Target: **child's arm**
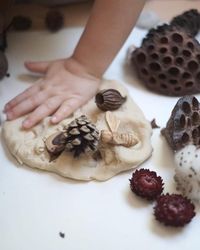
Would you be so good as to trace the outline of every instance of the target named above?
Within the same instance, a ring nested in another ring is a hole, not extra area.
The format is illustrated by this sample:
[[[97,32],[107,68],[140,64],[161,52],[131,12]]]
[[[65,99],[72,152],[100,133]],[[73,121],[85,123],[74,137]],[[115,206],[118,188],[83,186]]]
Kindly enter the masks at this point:
[[[44,77],[40,79],[38,83],[29,88],[6,104],[5,109],[8,120],[12,120],[27,113],[31,112],[23,123],[23,128],[29,128],[33,126],[46,116],[53,114],[51,121],[57,123],[69,115],[75,110],[89,100],[97,92],[100,82],[100,78],[111,62],[125,41],[131,31],[144,4],[145,0],[96,0],[92,12],[85,29],[73,54],[70,58],[66,59],[49,62],[33,63],[25,63],[26,67],[33,72],[43,73]]]

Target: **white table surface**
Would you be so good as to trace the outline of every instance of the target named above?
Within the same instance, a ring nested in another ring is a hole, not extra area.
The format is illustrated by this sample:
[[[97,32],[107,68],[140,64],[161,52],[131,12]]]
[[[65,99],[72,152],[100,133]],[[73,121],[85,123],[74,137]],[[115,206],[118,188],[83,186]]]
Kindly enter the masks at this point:
[[[138,198],[130,191],[128,178],[131,178],[132,171],[121,174],[105,182],[82,182],[65,179],[54,174],[31,169],[24,166],[20,166],[8,153],[2,142],[0,148],[0,250],[93,250],[133,250],[137,249],[144,250],[148,249],[159,250],[199,250],[200,215],[197,207],[197,214],[191,223],[182,229],[166,227],[156,222],[153,216],[153,208],[154,204]],[[32,84],[35,79],[23,67],[24,60],[29,59],[37,60],[44,59],[52,59],[70,55],[78,40],[83,29],[81,25],[67,27],[54,35],[46,31],[10,32],[8,38],[9,47],[6,54],[9,60],[9,72],[11,76],[0,82],[0,109],[11,98]],[[124,66],[126,51],[130,44],[139,45],[146,32],[135,28],[116,58],[105,74],[106,78],[120,80],[128,88],[133,99],[142,109],[147,119],[151,120],[156,117],[157,124],[164,127],[178,98],[161,96],[150,92],[141,85],[133,80],[131,72]],[[152,157],[141,166],[155,171],[162,176],[165,183],[165,192],[175,192],[173,155],[165,141],[160,135],[160,129],[154,129],[152,137],[152,144],[154,149]],[[65,238],[60,238],[59,232],[65,233]]]

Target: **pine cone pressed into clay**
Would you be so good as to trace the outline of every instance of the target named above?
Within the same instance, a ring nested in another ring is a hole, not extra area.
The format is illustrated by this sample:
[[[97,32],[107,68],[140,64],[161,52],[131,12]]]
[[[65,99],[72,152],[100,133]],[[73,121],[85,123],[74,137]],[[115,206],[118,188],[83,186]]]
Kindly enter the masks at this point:
[[[198,32],[200,29],[200,14],[197,9],[192,9],[188,11],[187,11],[182,14],[175,17],[174,17],[170,23],[171,25],[176,26],[182,28],[187,32],[193,36],[196,36]]]
[[[90,122],[85,115],[83,115],[71,122],[68,126],[66,130],[67,135],[66,142],[66,149],[69,151],[74,153],[74,157],[77,157],[81,155],[79,154],[86,153],[92,151],[96,151],[98,146],[99,136],[99,132],[95,125]]]
[[[181,149],[187,145],[190,144],[196,145],[200,145],[200,106],[198,100],[193,96],[185,96],[181,98],[180,98],[172,111],[171,116],[167,123],[166,128],[162,129],[162,133],[173,150],[177,150]]]
[[[175,96],[179,96],[197,93],[200,92],[200,46],[197,40],[196,40],[182,29],[165,24],[155,29],[150,30],[145,39],[143,40],[141,48],[136,49],[132,54],[131,61],[133,65],[136,69],[140,78],[142,79],[147,88],[164,95]]]

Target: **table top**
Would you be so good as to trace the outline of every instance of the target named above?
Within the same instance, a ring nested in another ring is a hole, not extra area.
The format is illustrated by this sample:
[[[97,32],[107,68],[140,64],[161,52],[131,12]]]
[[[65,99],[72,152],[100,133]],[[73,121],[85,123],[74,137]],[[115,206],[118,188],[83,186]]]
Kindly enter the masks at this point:
[[[181,229],[166,227],[155,221],[153,214],[154,203],[145,201],[137,197],[130,191],[129,180],[133,171],[129,171],[119,175],[105,182],[80,182],[60,177],[54,174],[31,169],[25,166],[21,166],[10,156],[1,138],[0,153],[0,249],[5,250],[57,250],[86,250],[90,249],[103,250],[123,249],[128,250],[138,249],[171,250],[179,249],[184,250],[198,250],[200,215],[198,206],[196,216],[191,223]],[[33,21],[35,28],[27,32],[10,32],[8,36],[9,47],[6,52],[9,62],[9,69],[10,77],[0,82],[0,109],[11,98],[32,84],[36,77],[31,75],[23,68],[23,61],[29,59],[36,60],[53,59],[70,55],[79,39],[91,7],[90,3],[65,7],[65,28],[57,33],[52,34],[42,28],[42,22],[46,8],[35,6],[33,12],[38,13]],[[132,44],[139,46],[147,31],[135,28],[105,74],[105,78],[119,80],[127,87],[133,100],[139,105],[148,120],[155,118],[158,125],[164,127],[178,98],[162,96],[149,91],[136,81],[132,73],[125,62],[127,48]],[[174,171],[173,153],[160,133],[160,129],[153,129],[152,144],[154,150],[151,158],[141,166],[153,170],[163,177],[165,184],[165,192],[171,193],[176,191],[175,184],[173,179]],[[171,13],[176,15],[183,10],[198,6],[199,1],[159,1],[149,1],[145,8],[155,10],[165,21],[170,18]],[[165,15],[164,7],[168,6],[171,11],[170,15]]]

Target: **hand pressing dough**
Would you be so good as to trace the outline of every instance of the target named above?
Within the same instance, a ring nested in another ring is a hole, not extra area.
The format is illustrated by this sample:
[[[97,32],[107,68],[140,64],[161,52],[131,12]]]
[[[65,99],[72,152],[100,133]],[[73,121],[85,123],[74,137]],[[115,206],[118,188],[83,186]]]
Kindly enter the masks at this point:
[[[151,155],[152,149],[150,140],[152,131],[150,123],[145,118],[142,112],[136,104],[132,100],[123,86],[115,81],[104,80],[101,85],[101,89],[113,88],[118,90],[123,96],[127,96],[127,101],[117,110],[114,113],[117,118],[121,120],[118,132],[122,133],[127,132],[135,132],[139,140],[139,142],[135,145],[130,147],[118,146],[106,144],[101,144],[100,151],[102,156],[102,160],[95,160],[90,156],[86,155],[82,155],[78,158],[73,158],[73,155],[69,152],[64,152],[55,160],[51,162],[49,160],[50,158],[45,146],[44,140],[57,131],[62,131],[64,127],[76,118],[84,114],[95,124],[100,131],[104,129],[109,130],[108,125],[105,119],[105,112],[98,109],[94,101],[94,98],[81,108],[76,111],[72,116],[64,120],[57,125],[51,125],[49,121],[50,117],[46,118],[39,124],[32,129],[27,131],[21,129],[21,124],[24,117],[18,119],[13,121],[8,121],[3,124],[3,136],[10,153],[17,159],[20,164],[25,164],[30,167],[37,168],[48,171],[54,172],[62,176],[80,180],[87,180],[87,181],[95,179],[100,181],[104,181],[123,171],[125,171],[138,166]]]

